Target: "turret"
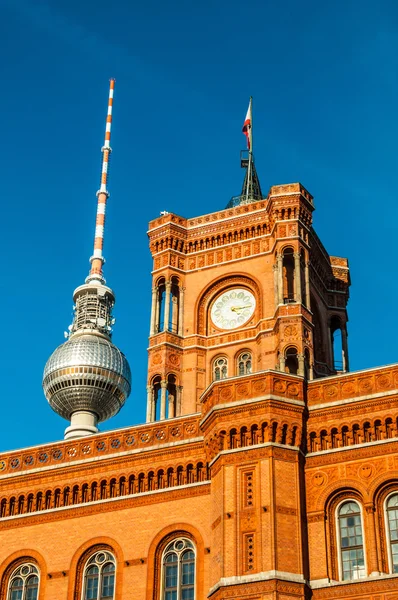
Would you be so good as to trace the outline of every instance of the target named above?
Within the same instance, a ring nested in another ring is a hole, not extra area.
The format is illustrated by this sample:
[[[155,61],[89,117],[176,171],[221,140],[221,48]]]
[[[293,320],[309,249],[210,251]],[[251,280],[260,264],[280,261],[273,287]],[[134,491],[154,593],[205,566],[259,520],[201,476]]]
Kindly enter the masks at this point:
[[[100,189],[97,193],[98,202],[93,255],[90,259],[91,269],[85,283],[74,291],[73,298],[75,306],[73,322],[69,327],[68,340],[56,349],[48,360],[44,370],[43,387],[47,400],[54,411],[72,423],[65,429],[65,440],[97,433],[97,424],[115,415],[123,405],[130,392],[130,369],[124,354],[111,342],[112,326],[114,322],[112,311],[115,301],[114,293],[106,284],[103,274],[103,245],[106,205],[109,194],[107,187],[108,164],[111,151],[110,143],[114,82],[112,78],[110,85],[105,137],[105,142],[102,148],[103,157]]]

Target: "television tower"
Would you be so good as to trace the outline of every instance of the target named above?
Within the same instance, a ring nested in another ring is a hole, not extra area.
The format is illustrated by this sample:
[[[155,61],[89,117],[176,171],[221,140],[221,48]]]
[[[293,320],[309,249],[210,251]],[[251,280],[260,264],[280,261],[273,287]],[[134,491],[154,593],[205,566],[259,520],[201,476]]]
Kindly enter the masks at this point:
[[[112,326],[114,322],[112,311],[115,301],[115,294],[106,284],[103,274],[103,246],[106,205],[109,194],[107,187],[109,159],[112,150],[110,145],[113,97],[115,80],[111,78],[104,145],[102,149],[103,156],[100,188],[97,193],[97,210],[93,256],[90,258],[91,268],[85,283],[77,288],[73,293],[74,309],[74,317],[69,329],[67,341],[57,348],[49,358],[44,370],[43,387],[46,398],[54,411],[71,422],[65,431],[65,440],[94,434],[98,431],[97,424],[115,415],[123,405],[131,390],[131,377],[129,365],[124,355],[111,341]]]

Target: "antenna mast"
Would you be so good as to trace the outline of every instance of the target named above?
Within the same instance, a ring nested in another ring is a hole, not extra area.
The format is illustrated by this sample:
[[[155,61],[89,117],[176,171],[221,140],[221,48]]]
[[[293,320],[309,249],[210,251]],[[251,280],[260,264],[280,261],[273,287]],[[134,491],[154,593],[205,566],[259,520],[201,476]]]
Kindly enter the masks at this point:
[[[91,265],[90,273],[85,281],[89,282],[95,279],[100,281],[101,283],[105,283],[102,267],[105,261],[103,254],[104,231],[106,208],[106,204],[109,194],[107,187],[109,160],[112,150],[110,146],[112,117],[113,96],[114,92],[115,79],[111,79],[109,93],[104,145],[101,150],[103,154],[101,177],[101,183],[100,188],[97,193],[97,210],[95,234],[93,255],[90,259]]]

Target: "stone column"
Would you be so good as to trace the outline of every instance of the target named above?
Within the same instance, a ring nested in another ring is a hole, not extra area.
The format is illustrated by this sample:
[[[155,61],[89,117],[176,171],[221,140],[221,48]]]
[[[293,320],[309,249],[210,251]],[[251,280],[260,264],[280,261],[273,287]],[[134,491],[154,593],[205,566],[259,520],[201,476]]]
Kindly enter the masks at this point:
[[[160,420],[164,420],[166,417],[166,399],[167,385],[167,381],[162,381],[161,384],[161,396],[160,403],[161,401],[160,408]]]
[[[279,358],[279,370],[284,373],[285,371],[285,359],[284,355],[281,354]]]
[[[157,334],[160,330],[160,307],[161,301],[160,290],[158,286],[157,288],[156,298],[155,307],[155,331]]]
[[[279,297],[278,290],[278,263],[275,263],[273,266],[274,278],[274,293],[275,309],[277,308],[278,304]]]
[[[153,417],[154,391],[152,385],[148,385],[147,388],[147,402],[146,421],[147,423],[153,421]]]
[[[174,395],[169,392],[168,401],[168,418],[172,418],[176,416],[176,394]]]
[[[152,288],[152,300],[151,311],[150,330],[150,334],[151,336],[157,333],[156,328],[156,320],[157,306],[158,290],[157,286],[156,286]]]
[[[342,355],[343,371],[345,372],[349,371],[348,350],[347,332],[346,325],[345,325],[341,328],[342,344]]]
[[[181,287],[179,287],[179,295],[178,316],[178,332],[177,330],[178,335],[183,336],[183,329],[184,307],[184,294],[185,288]]]
[[[176,416],[181,416],[182,397],[182,393],[183,387],[181,386],[176,386]]]
[[[364,530],[367,534],[367,546],[368,550],[367,554],[368,562],[367,560],[368,573],[365,575],[375,576],[380,575],[378,553],[377,549],[376,536],[375,509],[374,505],[370,503],[365,506],[365,514],[367,523],[363,523]]]
[[[310,263],[307,261],[305,264],[305,284],[306,302],[306,306],[309,311],[311,309],[310,294],[310,284],[309,269]]]
[[[333,335],[331,331],[330,320],[327,324],[328,339],[329,345],[329,353],[331,364],[331,369],[334,369],[334,350],[333,339]]]
[[[298,375],[304,376],[305,372],[305,359],[304,354],[299,354],[297,355],[298,363]]]
[[[178,300],[176,296],[172,295],[171,298],[171,330],[174,334],[178,332]]]
[[[163,331],[168,331],[169,327],[170,311],[170,298],[171,282],[167,281],[165,285],[165,300],[164,321]]]
[[[277,255],[278,275],[278,304],[283,304],[283,256],[280,254]]]
[[[294,275],[295,301],[301,304],[302,300],[301,279],[300,252],[294,252]]]

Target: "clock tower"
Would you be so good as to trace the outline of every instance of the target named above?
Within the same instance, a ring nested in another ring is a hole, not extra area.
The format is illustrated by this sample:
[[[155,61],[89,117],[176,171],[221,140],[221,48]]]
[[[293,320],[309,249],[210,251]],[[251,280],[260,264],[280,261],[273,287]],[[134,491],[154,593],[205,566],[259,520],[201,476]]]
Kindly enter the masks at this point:
[[[348,371],[347,322],[346,307],[350,282],[347,259],[329,256],[312,227],[313,197],[300,183],[273,186],[265,198],[262,193],[251,152],[248,158],[241,161],[246,171],[241,195],[232,199],[224,210],[187,219],[172,213],[165,213],[149,223],[149,239],[153,262],[152,308],[150,330],[147,399],[147,422],[199,412],[203,393],[213,381],[273,370],[311,379]]]

